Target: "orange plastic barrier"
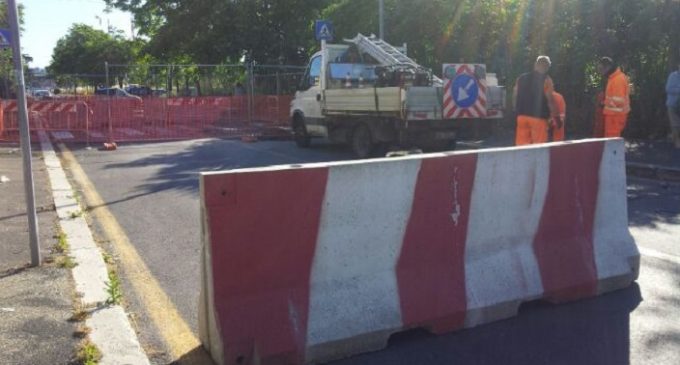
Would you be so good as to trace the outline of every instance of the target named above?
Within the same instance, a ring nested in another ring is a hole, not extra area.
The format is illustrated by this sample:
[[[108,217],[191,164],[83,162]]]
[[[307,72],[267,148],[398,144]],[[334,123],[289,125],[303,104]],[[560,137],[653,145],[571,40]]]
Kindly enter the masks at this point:
[[[288,108],[293,96],[258,95],[250,99],[246,96],[224,96],[153,98],[110,98],[100,96],[59,98],[53,100],[29,101],[29,118],[31,130],[44,129],[55,139],[73,142],[104,142],[172,140],[200,138],[216,135],[240,138],[244,136],[265,136],[288,137]],[[18,140],[17,105],[15,99],[3,102],[4,123],[0,123],[0,140]]]

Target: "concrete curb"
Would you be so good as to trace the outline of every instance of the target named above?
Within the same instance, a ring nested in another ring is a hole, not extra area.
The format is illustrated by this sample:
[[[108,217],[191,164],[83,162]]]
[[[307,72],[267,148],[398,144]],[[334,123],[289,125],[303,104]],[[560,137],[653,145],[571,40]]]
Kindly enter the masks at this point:
[[[72,270],[77,292],[80,296],[82,305],[86,308],[97,307],[85,323],[91,329],[90,338],[103,354],[100,364],[146,365],[150,364],[122,307],[104,305],[107,299],[106,284],[108,280],[108,271],[100,250],[94,241],[93,237],[76,197],[46,132],[40,131],[39,135],[45,164],[47,168],[55,205],[61,229],[66,235],[70,248],[70,254],[78,264]]]
[[[626,167],[627,175],[642,178],[658,180],[669,182],[680,182],[680,169],[672,167],[651,164],[631,162],[627,162]]]

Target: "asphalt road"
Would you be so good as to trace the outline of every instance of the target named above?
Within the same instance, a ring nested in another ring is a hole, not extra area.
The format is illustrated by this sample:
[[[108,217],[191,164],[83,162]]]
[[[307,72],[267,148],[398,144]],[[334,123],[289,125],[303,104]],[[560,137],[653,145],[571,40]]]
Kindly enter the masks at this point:
[[[596,298],[566,305],[530,304],[524,306],[516,318],[442,336],[432,336],[417,331],[393,336],[387,349],[336,362],[342,364],[645,364],[680,363],[680,306],[680,185],[667,185],[657,182],[630,179],[629,184],[629,210],[631,231],[644,252],[640,279],[631,288]],[[200,279],[199,274],[200,232],[197,172],[281,164],[351,159],[349,152],[335,147],[318,146],[309,150],[299,150],[290,142],[260,142],[252,144],[212,139],[208,140],[120,146],[116,152],[103,152],[70,146],[78,161],[154,276],[192,330],[197,333],[197,305]],[[142,342],[155,363],[164,364],[172,360],[139,299],[129,293],[126,298]],[[123,273],[126,292],[131,291]],[[94,222],[95,230],[102,229]]]

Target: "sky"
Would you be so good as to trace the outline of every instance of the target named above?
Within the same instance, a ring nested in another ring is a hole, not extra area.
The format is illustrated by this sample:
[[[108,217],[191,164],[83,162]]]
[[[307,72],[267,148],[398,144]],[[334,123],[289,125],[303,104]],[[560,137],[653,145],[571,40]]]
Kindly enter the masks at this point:
[[[42,68],[50,64],[53,49],[59,39],[67,34],[69,28],[75,23],[83,23],[105,31],[107,27],[107,20],[112,27],[123,30],[129,38],[131,33],[131,14],[115,10],[107,15],[104,11],[105,5],[103,0],[18,0],[18,3],[23,4],[25,8],[24,18],[25,22],[21,41],[24,54],[30,55],[34,60],[29,66]]]

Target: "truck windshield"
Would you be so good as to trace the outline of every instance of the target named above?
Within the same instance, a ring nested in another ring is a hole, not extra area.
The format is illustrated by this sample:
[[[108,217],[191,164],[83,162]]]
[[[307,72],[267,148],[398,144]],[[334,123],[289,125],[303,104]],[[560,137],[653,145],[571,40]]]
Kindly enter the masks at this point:
[[[310,63],[308,83],[309,86],[315,86],[318,82],[321,71],[322,56],[317,56],[312,59]]]
[[[309,65],[309,77],[313,78],[315,77],[319,77],[320,74],[321,76],[321,56],[317,56],[312,59],[312,61]]]

